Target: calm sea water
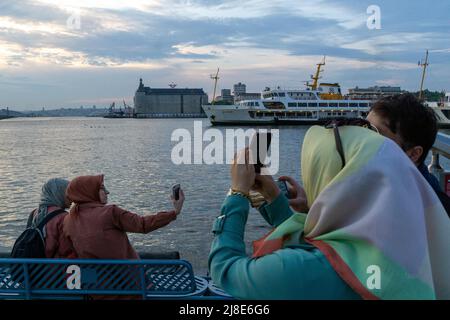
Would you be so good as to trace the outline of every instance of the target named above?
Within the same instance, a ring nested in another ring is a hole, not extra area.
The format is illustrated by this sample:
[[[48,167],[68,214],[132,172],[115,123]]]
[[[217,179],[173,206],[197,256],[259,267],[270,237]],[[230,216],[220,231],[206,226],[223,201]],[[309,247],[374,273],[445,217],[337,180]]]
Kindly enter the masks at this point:
[[[80,175],[104,173],[106,185],[110,192],[110,202],[136,213],[143,214],[172,209],[169,199],[171,185],[181,183],[187,197],[182,214],[170,225],[146,235],[130,234],[131,241],[139,251],[157,252],[166,251],[179,251],[183,259],[190,260],[197,274],[205,274],[207,270],[207,259],[212,239],[211,228],[215,217],[219,215],[221,204],[230,185],[229,165],[174,165],[171,160],[172,147],[177,143],[171,141],[171,134],[175,129],[184,128],[193,133],[194,119],[149,119],[143,120],[127,119],[79,118],[20,118],[0,121],[0,251],[10,251],[15,240],[24,228],[29,212],[37,206],[41,185],[50,177],[62,177],[70,179]],[[300,178],[300,150],[307,127],[297,126],[293,127],[280,127],[280,175],[289,175]],[[250,253],[251,242],[269,231],[266,222],[252,209],[246,229],[246,241]],[[209,122],[203,119],[203,129],[209,128]],[[443,160],[443,165],[450,169],[450,162]],[[227,128],[219,127],[222,132]]]

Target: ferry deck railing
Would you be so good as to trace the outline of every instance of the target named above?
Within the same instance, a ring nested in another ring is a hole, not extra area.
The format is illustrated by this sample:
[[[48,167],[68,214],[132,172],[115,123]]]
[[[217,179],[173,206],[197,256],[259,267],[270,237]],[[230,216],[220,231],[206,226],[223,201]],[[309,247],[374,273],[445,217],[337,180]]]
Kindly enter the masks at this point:
[[[27,300],[48,299],[75,300],[104,299],[108,297],[115,299],[166,299],[232,299],[209,281],[203,277],[195,276],[191,264],[184,260],[115,260],[81,259],[16,259],[0,258],[0,299],[23,299]]]
[[[8,299],[21,300],[49,299],[66,300],[86,300],[102,298],[125,299],[161,299],[228,300],[233,298],[214,284],[209,277],[196,276],[190,263],[184,260],[180,260],[180,254],[176,250],[166,252],[139,252],[140,260],[95,260],[81,259],[76,260],[62,259],[12,259],[8,252],[0,252],[0,300]]]
[[[431,163],[429,166],[429,171],[436,176],[439,182],[442,189],[445,193],[450,196],[450,173],[443,168],[440,163],[440,156],[447,157],[445,158],[450,159],[450,136],[446,134],[439,132],[437,136],[436,140],[432,148],[432,158]]]

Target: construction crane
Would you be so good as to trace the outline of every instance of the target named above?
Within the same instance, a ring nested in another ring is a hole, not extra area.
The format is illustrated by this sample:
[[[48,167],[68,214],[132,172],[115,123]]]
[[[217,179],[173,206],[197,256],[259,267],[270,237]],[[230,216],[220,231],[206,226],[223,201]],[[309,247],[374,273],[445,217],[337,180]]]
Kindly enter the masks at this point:
[[[424,62],[420,61],[419,60],[418,65],[422,67],[423,69],[421,82],[419,94],[419,100],[422,100],[423,92],[423,88],[426,72],[426,68],[427,68],[429,64],[428,59],[429,55],[429,51],[427,49],[426,51],[426,55],[425,60]]]
[[[219,69],[218,67],[217,72],[215,75],[210,75],[210,78],[214,80],[215,80],[213,96],[212,104],[214,105],[215,101],[215,100],[217,85],[218,80],[220,79],[218,75],[219,75]]]

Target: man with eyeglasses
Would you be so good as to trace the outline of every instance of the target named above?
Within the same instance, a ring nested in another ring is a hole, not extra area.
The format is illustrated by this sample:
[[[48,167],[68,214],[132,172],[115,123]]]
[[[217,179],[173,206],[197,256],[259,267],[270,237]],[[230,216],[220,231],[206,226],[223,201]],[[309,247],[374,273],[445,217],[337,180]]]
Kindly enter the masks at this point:
[[[406,94],[395,95],[382,98],[375,103],[366,119],[377,129],[379,133],[393,140],[400,146],[422,174],[437,194],[450,217],[450,199],[442,190],[436,177],[429,172],[425,164],[425,160],[436,139],[438,129],[436,119],[433,111],[429,108],[424,106],[413,94],[405,93]]]

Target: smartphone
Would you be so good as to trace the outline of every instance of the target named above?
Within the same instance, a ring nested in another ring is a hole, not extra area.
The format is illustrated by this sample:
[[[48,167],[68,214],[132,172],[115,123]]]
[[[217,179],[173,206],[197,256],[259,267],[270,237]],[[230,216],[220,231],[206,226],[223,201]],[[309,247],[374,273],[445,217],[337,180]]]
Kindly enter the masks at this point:
[[[281,192],[285,194],[285,195],[289,200],[289,192],[288,187],[286,181],[277,180],[278,187],[279,187]]]
[[[179,200],[180,192],[180,184],[175,184],[172,188],[172,193],[173,197],[175,200]]]
[[[250,152],[256,148],[256,152],[257,160],[255,165],[255,171],[257,174],[261,173],[261,169],[263,166],[263,161],[267,155],[268,149],[269,151],[272,135],[270,132],[265,133],[261,133],[257,132],[252,139],[252,141],[250,147]],[[260,149],[263,145],[263,141],[266,141],[266,149],[260,158]]]

